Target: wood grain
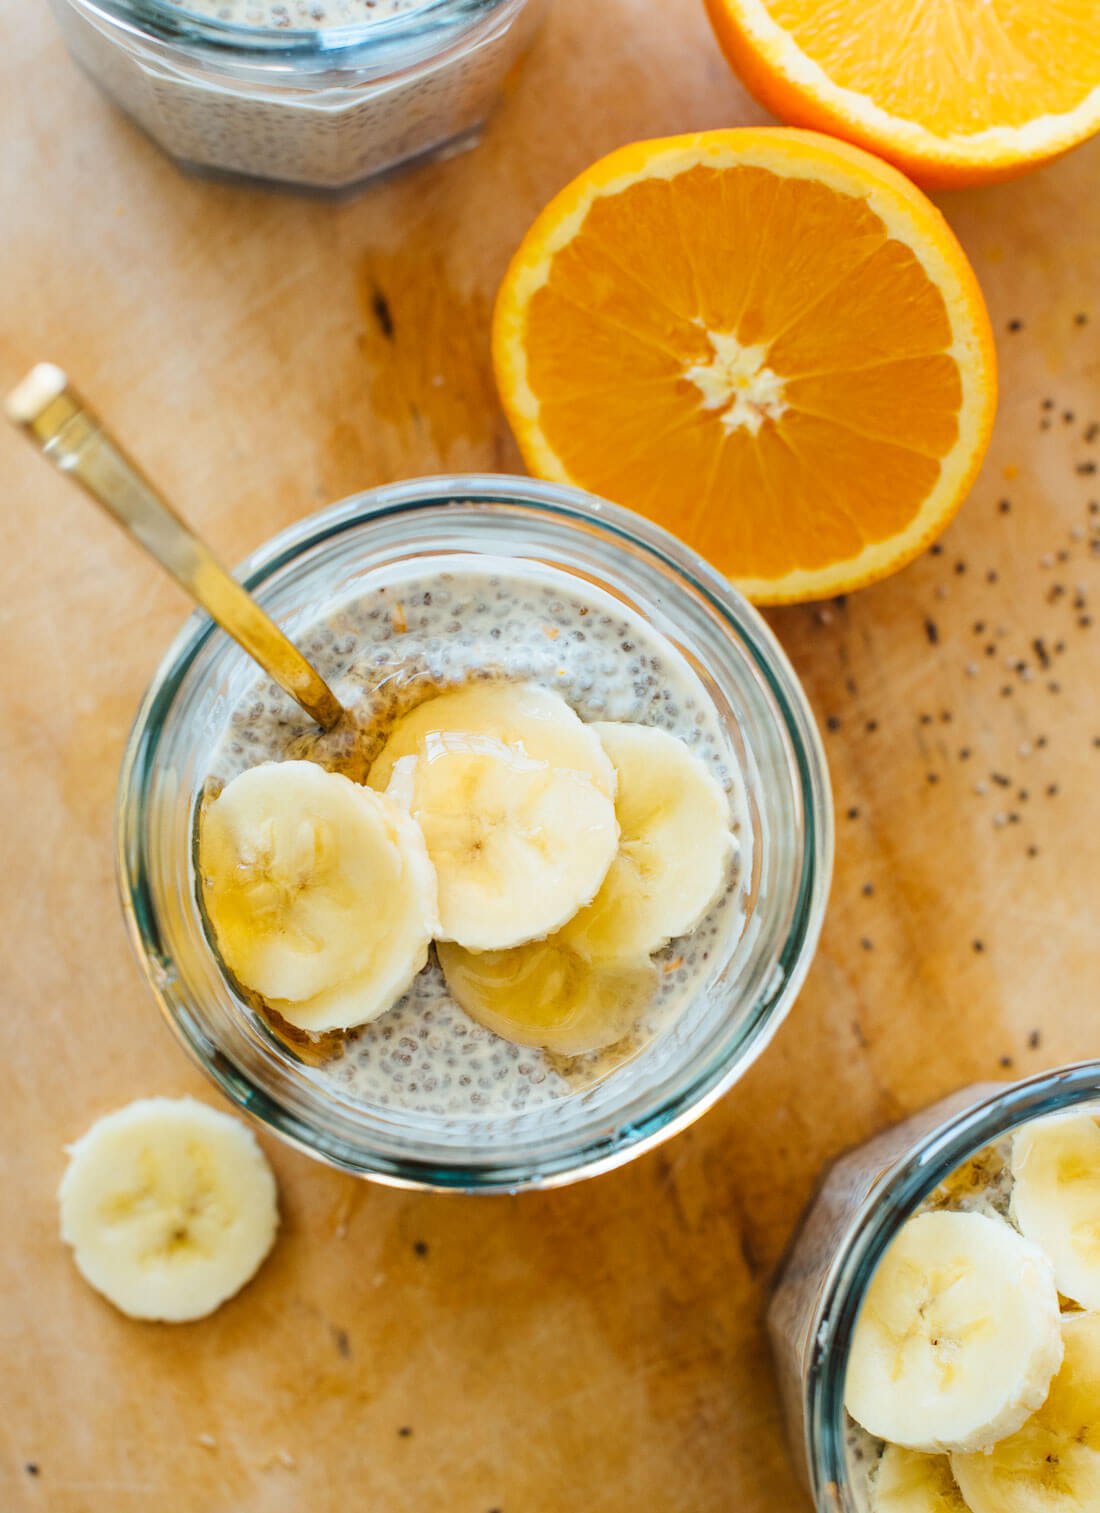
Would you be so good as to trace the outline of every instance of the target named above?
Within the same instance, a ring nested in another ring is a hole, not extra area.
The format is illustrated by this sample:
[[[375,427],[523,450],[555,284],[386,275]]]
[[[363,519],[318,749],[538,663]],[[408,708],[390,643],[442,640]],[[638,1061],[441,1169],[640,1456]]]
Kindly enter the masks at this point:
[[[1097,1054],[1097,882],[1100,871],[1100,677],[1098,460],[1100,141],[1027,180],[941,200],[980,272],[999,337],[1004,395],[990,462],[940,553],[844,603],[773,616],[827,730],[839,818],[838,871],[821,953],[786,1029],[740,1087],[686,1135],[623,1171],[563,1193],[481,1201],[394,1193],[337,1176],[268,1141],[285,1201],[283,1239],[253,1287],[207,1323],[176,1329],[126,1322],[82,1284],[57,1239],[54,1192],[69,1141],[98,1114],[141,1093],[210,1092],[161,1025],[127,950],[111,875],[112,790],[129,719],[185,606],[179,594],[14,435],[0,434],[4,719],[1,901],[5,991],[0,1352],[5,1363],[0,1507],[67,1513],[383,1510],[387,1513],[629,1513],[635,1509],[788,1513],[805,1505],[786,1458],[761,1321],[768,1277],[824,1164],[841,1149],[961,1083]],[[416,170],[348,203],[330,204],[184,178],[72,68],[45,8],[7,0],[0,71],[0,384],[44,356],[66,365],[150,471],[231,560],[325,501],[389,479],[450,469],[515,470],[518,458],[494,399],[485,338],[494,288],[519,235],[547,198],[596,155],[639,136],[764,119],[728,75],[696,0],[561,0],[525,75],[474,154]]]

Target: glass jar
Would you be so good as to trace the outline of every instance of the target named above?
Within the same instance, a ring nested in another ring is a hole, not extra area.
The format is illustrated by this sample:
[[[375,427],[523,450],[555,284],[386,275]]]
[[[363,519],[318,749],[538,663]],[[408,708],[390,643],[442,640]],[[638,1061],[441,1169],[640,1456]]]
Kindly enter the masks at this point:
[[[372,491],[326,509],[280,534],[243,563],[239,576],[292,637],[329,603],[401,564],[456,553],[520,559],[559,569],[605,591],[640,614],[686,657],[726,731],[746,788],[752,852],[743,931],[715,945],[706,977],[673,1026],[601,1082],[535,1110],[479,1121],[367,1106],[319,1084],[307,1064],[237,997],[208,946],[197,901],[193,852],[198,800],[214,746],[255,669],[245,654],[200,612],[193,615],[169,650],[138,714],[121,771],[117,839],[122,899],[131,935],[155,994],[178,1037],[225,1093],[297,1146],[349,1171],[404,1185],[489,1190],[554,1184],[614,1167],[689,1123],[736,1081],[773,1035],[801,985],[819,935],[832,867],[832,813],[821,741],[794,673],[760,616],[710,567],[658,527],[620,508],[570,489],[505,476],[426,479]]]
[[[528,46],[548,0],[432,0],[375,21],[307,30],[243,25],[190,11],[167,0],[51,0],[70,51],[95,82],[181,165],[318,189],[337,190],[356,185],[411,159],[457,147],[474,139],[510,73]]]
[[[767,1317],[793,1456],[820,1513],[866,1513],[848,1463],[844,1398],[848,1345],[870,1278],[896,1234],[921,1203],[966,1160],[1028,1121],[1100,1099],[1100,1061],[1065,1067],[1012,1084],[974,1084],[937,1103],[845,1155],[832,1166],[808,1210],[780,1271]]]

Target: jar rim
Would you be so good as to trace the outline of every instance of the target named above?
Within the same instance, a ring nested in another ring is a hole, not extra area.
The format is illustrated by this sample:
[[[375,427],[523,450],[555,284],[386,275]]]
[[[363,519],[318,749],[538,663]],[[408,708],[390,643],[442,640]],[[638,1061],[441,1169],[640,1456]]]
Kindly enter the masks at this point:
[[[848,1347],[866,1288],[891,1241],[914,1211],[953,1171],[981,1149],[1025,1123],[1100,1098],[1100,1061],[1076,1062],[1014,1082],[989,1084],[993,1090],[952,1114],[922,1136],[900,1160],[877,1179],[850,1222],[845,1238],[829,1265],[811,1332],[813,1351],[805,1385],[805,1455],[815,1505],[832,1513],[854,1513],[855,1503],[847,1497],[848,1475],[844,1431],[844,1391]]]
[[[310,28],[282,28],[245,25],[190,10],[172,0],[65,0],[146,39],[219,53],[245,56],[257,61],[290,57],[321,56],[334,63],[347,60],[349,54],[358,62],[394,54],[395,68],[401,66],[400,51],[437,41],[448,45],[457,36],[497,10],[526,4],[528,0],[423,0],[415,8],[373,20],[339,26]]]
[[[716,571],[661,528],[627,510],[568,488],[504,474],[423,478],[354,495],[296,523],[266,542],[242,563],[236,575],[252,591],[325,542],[366,525],[455,504],[513,506],[591,535],[598,526],[614,541],[645,553],[691,588],[712,608],[730,639],[737,641],[773,698],[794,757],[804,829],[802,850],[786,932],[765,987],[748,1008],[744,1031],[732,1049],[720,1045],[676,1083],[675,1095],[592,1139],[534,1165],[482,1162],[473,1165],[384,1156],[332,1139],[319,1140],[315,1127],[278,1101],[202,1032],[171,990],[163,968],[155,889],[150,879],[145,831],[148,785],[173,702],[204,646],[222,633],[200,611],[192,615],[168,649],[139,709],[123,760],[117,807],[116,858],[122,904],[133,946],[166,1019],[182,1043],[223,1092],[286,1139],[331,1164],[399,1186],[483,1190],[555,1185],[616,1167],[692,1122],[739,1078],[772,1037],[801,987],[820,935],[832,866],[832,809],[824,752],[806,698],[790,664],[763,619]]]

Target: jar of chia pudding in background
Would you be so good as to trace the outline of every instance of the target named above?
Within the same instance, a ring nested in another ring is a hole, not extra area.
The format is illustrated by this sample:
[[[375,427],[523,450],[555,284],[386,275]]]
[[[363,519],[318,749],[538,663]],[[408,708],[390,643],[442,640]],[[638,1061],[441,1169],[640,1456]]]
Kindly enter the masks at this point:
[[[1033,1121],[1074,1111],[1100,1113],[1100,1061],[1065,1067],[1012,1084],[990,1083],[967,1086],[845,1155],[832,1166],[807,1211],[780,1270],[769,1309],[768,1322],[793,1457],[820,1513],[867,1513],[872,1505],[873,1469],[881,1447],[846,1413],[845,1396],[850,1343],[866,1292],[881,1259],[908,1220],[932,1208],[1004,1216],[1008,1210],[1012,1179],[1005,1160],[1011,1135]]]
[[[124,762],[119,793],[118,857],[124,907],[133,940],[162,1009],[184,1045],[229,1096],[305,1151],[355,1173],[399,1184],[483,1191],[550,1185],[614,1167],[690,1122],[737,1080],[774,1033],[802,983],[820,931],[832,862],[832,811],[821,743],[796,677],[760,616],[700,559],[647,520],[579,492],[516,477],[426,479],[353,497],[285,530],[244,563],[239,576],[325,674],[346,708],[368,712],[347,729],[323,736],[203,614],[193,615],[166,656],[138,715]],[[458,1011],[433,960],[390,1013],[333,1041],[290,1035],[234,987],[212,948],[199,901],[196,843],[203,790],[265,760],[307,756],[362,780],[361,731],[381,730],[439,688],[497,675],[552,687],[585,719],[662,725],[690,745],[728,792],[736,850],[727,887],[693,933],[656,956],[658,990],[631,1038],[615,1052],[568,1059],[502,1040]]]
[[[195,0],[189,5],[167,0],[51,0],[71,54],[99,86],[182,166],[321,190],[343,190],[414,159],[474,142],[506,79],[531,42],[549,0]]]

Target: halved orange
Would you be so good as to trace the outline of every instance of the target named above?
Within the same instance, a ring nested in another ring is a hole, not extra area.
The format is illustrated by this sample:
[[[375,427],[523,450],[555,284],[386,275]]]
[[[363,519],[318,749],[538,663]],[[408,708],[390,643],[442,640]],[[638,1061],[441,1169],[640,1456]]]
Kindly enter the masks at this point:
[[[1066,151],[1100,129],[1100,8],[1095,0],[705,0],[718,40],[748,89],[783,122],[833,133],[877,152],[929,187],[982,183],[1008,177]]]
[[[862,151],[819,135],[777,128],[718,131],[628,146],[595,163],[550,204],[525,236],[501,286],[494,317],[493,355],[501,397],[527,465],[535,475],[588,489],[650,516],[700,551],[759,603],[791,602],[837,594],[880,578],[913,558],[943,529],[969,488],[986,448],[996,403],[993,341],[981,293],[963,252],[937,209],[900,174]]]

